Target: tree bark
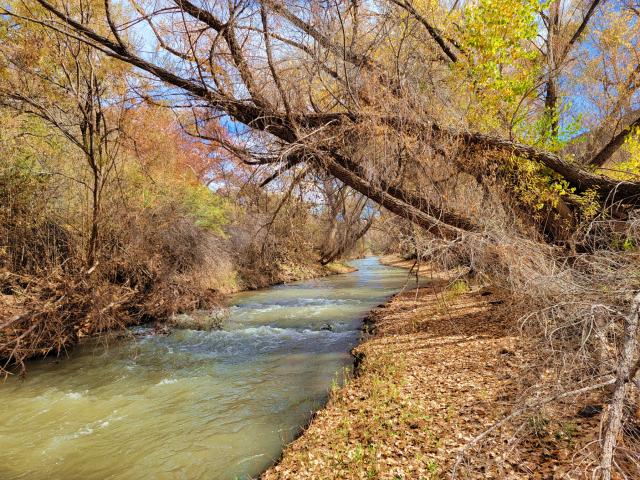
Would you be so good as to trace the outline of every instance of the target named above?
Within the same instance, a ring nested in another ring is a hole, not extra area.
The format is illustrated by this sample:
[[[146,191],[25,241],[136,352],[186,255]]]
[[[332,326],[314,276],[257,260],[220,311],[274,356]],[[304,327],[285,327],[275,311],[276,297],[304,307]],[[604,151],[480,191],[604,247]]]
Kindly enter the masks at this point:
[[[618,363],[614,393],[609,405],[604,439],[602,445],[600,472],[602,480],[611,480],[613,460],[618,437],[620,433],[622,425],[624,404],[628,389],[635,373],[633,369],[634,356],[637,350],[639,328],[640,304],[640,291],[634,298],[631,310],[624,324],[624,333]]]

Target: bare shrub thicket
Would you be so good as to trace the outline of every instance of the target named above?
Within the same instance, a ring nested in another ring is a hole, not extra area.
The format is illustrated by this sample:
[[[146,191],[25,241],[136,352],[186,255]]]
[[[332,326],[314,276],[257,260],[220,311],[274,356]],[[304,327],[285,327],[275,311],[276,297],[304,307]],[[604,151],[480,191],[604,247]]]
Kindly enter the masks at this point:
[[[0,279],[2,291],[2,302],[0,356],[3,360],[2,369],[14,364],[22,365],[25,358],[51,352],[59,354],[75,343],[80,336],[106,332],[148,319],[163,318],[173,313],[209,305],[219,297],[217,289],[222,282],[207,282],[209,272],[222,273],[225,259],[218,246],[220,238],[196,226],[191,218],[176,205],[146,210],[116,204],[111,207],[114,218],[104,214],[101,219],[100,243],[104,248],[93,267],[86,268],[83,245],[86,238],[79,226],[55,213],[53,204],[46,197],[46,189],[36,189],[30,198],[23,190],[20,196],[2,195],[0,236],[3,247],[0,259]]]

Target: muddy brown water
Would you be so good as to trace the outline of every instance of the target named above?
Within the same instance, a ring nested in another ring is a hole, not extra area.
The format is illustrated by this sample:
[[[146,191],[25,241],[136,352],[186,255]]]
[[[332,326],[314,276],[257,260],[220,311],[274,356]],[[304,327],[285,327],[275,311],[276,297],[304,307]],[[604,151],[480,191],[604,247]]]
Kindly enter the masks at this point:
[[[292,440],[315,411],[323,406],[332,384],[339,383],[354,361],[349,352],[358,343],[363,315],[394,293],[413,284],[404,269],[382,266],[375,257],[352,262],[358,272],[289,284],[235,295],[231,300],[230,316],[221,331],[178,330],[167,336],[153,336],[149,330],[141,329],[139,338],[108,346],[88,344],[74,350],[68,359],[31,362],[26,379],[11,378],[0,386],[0,479],[58,480],[203,479],[242,479],[255,477],[278,458],[284,445]]]

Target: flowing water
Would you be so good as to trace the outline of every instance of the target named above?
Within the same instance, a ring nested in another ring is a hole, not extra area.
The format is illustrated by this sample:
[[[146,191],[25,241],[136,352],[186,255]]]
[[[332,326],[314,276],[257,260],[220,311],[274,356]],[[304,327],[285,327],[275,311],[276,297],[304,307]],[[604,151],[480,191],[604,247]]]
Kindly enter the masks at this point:
[[[178,330],[167,336],[154,336],[148,331],[134,341],[119,342],[105,349],[104,345],[85,345],[74,350],[68,359],[31,362],[26,379],[10,378],[0,388],[0,479],[59,480],[124,479],[226,479],[249,478],[260,473],[280,455],[283,445],[292,440],[314,411],[322,406],[333,382],[340,382],[345,370],[353,363],[349,350],[358,343],[361,320],[366,313],[409,282],[406,270],[382,266],[374,257],[353,262],[358,272],[295,283],[237,295],[232,298],[231,316],[221,331]]]

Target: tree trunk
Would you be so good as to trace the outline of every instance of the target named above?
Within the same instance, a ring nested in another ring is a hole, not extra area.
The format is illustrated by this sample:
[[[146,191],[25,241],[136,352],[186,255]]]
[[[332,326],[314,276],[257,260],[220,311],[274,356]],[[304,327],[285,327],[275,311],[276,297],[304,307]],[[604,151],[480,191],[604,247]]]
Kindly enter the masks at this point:
[[[98,249],[99,237],[100,198],[100,176],[98,171],[94,169],[93,174],[92,201],[91,224],[91,228],[87,254],[87,267],[90,268],[94,266]]]
[[[622,425],[624,405],[628,389],[632,380],[634,358],[636,352],[640,310],[640,292],[634,298],[631,311],[624,323],[624,334],[618,364],[614,393],[608,408],[606,429],[603,443],[600,467],[602,480],[611,480],[613,460],[618,437],[620,433]]]

